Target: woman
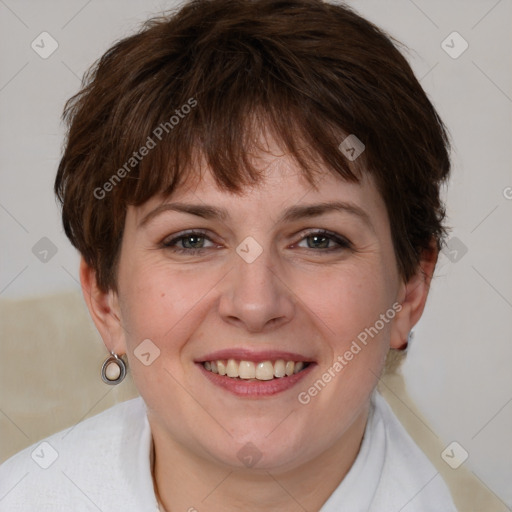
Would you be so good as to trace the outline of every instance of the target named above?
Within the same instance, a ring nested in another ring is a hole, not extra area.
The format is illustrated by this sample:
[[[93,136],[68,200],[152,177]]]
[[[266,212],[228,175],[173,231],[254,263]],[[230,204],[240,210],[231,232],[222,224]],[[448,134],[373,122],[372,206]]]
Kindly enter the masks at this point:
[[[33,472],[33,446],[10,459],[1,468],[1,510],[176,510],[455,511],[447,487],[375,390],[389,351],[406,348],[409,333],[422,314],[444,232],[439,187],[449,174],[448,142],[443,125],[408,65],[386,34],[347,8],[311,0],[286,1],[200,0],[188,4],[173,14],[148,21],[140,32],[112,46],[89,73],[85,87],[67,103],[68,138],[55,183],[67,236],[82,255],[80,273],[85,302],[110,354],[102,368],[102,379],[115,385],[130,370],[141,397],[116,406],[66,432],[50,437],[35,456],[48,460],[47,469]]]

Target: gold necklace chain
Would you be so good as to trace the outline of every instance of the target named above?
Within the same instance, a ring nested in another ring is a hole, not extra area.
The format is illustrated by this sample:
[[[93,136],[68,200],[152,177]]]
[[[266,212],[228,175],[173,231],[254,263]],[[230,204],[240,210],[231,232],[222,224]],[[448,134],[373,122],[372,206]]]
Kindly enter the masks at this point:
[[[163,505],[160,498],[156,481],[154,469],[155,463],[155,452],[154,443],[152,440],[151,462],[151,472],[154,490],[156,500],[159,512],[168,512]]]

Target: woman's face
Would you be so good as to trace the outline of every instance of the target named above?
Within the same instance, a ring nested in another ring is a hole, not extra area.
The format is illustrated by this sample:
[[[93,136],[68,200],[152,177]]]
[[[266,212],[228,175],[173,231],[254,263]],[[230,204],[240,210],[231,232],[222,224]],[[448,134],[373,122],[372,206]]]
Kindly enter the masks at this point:
[[[294,468],[338,445],[357,419],[365,413],[368,400],[382,369],[405,289],[399,277],[385,204],[368,177],[360,183],[348,183],[325,172],[315,189],[303,178],[297,165],[285,155],[264,154],[260,160],[266,175],[260,184],[238,196],[217,188],[209,171],[198,184],[179,189],[169,198],[153,198],[141,206],[128,208],[119,264],[117,306],[123,329],[113,348],[127,355],[136,386],[146,403],[153,432],[200,457],[238,467],[256,462],[259,468]],[[203,364],[210,361],[229,372],[246,378],[215,374]],[[290,362],[309,362],[301,372],[287,376],[273,377],[293,370]]]

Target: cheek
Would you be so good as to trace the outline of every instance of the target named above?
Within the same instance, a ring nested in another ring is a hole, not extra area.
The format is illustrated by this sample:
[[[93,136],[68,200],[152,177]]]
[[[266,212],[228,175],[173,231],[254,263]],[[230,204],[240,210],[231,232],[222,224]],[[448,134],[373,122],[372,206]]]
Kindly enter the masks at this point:
[[[391,307],[393,295],[390,291],[385,273],[379,265],[354,265],[316,276],[314,287],[310,281],[297,283],[297,293],[305,304],[315,315],[320,321],[318,325],[335,350],[342,350],[352,339],[356,339],[359,333],[369,326],[374,324],[381,314]]]
[[[346,268],[327,279],[325,288],[317,287],[314,292],[303,290],[306,306],[313,311],[317,329],[321,337],[324,350],[315,381],[310,383],[310,387],[302,389],[302,400],[311,400],[311,407],[323,413],[326,424],[335,432],[339,429],[340,422],[346,420],[349,410],[355,417],[373,389],[382,370],[389,344],[389,336],[392,319],[395,315],[392,290],[390,291],[387,277],[380,266],[375,265]]]
[[[125,265],[119,277],[119,286],[122,314],[128,335],[127,345],[132,348],[143,339],[150,338],[163,350],[175,350],[186,341],[188,331],[195,322],[208,301],[208,292],[212,291],[219,279],[215,272],[202,272],[189,268],[182,267],[178,270],[169,265],[166,261],[149,261]]]

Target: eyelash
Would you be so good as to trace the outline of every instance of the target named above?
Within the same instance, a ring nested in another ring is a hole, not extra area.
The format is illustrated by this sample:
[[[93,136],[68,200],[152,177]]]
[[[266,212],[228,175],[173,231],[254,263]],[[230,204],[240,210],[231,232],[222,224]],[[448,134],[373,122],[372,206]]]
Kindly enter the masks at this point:
[[[200,230],[196,230],[182,233],[168,241],[164,240],[160,245],[164,248],[180,254],[195,255],[212,248],[209,247],[197,248],[181,248],[176,246],[175,244],[182,240],[195,236],[199,236],[213,242],[206,234],[206,232]],[[305,234],[300,241],[304,240],[310,237],[317,236],[324,237],[337,243],[339,247],[323,249],[305,248],[309,251],[329,253],[336,251],[351,249],[353,248],[351,243],[348,239],[341,237],[330,231],[319,229],[321,230],[312,231]]]

